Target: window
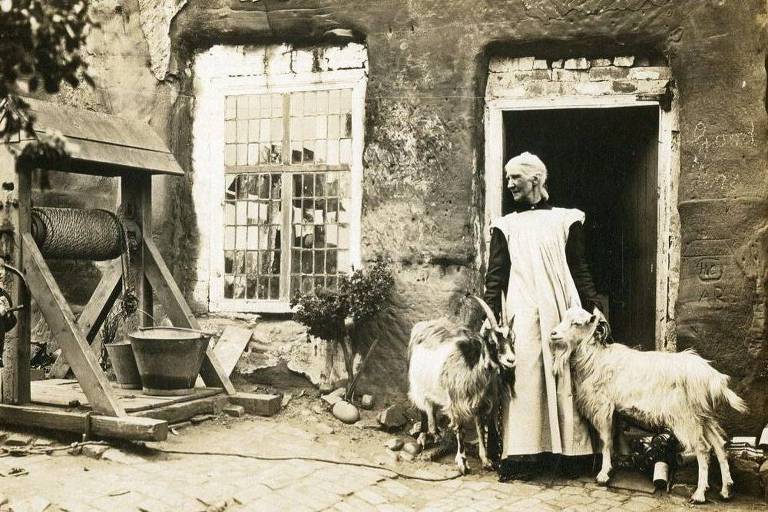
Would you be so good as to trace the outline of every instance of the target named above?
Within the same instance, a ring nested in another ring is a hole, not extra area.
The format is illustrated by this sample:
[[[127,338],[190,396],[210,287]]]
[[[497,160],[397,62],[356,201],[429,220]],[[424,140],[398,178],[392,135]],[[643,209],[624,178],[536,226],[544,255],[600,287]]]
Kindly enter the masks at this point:
[[[360,263],[363,130],[367,59],[365,46],[353,43],[340,47],[297,49],[285,44],[259,47],[215,46],[195,57],[195,116],[193,128],[193,197],[198,218],[200,254],[192,300],[207,303],[209,311],[290,312],[290,297],[322,287],[336,288],[339,274]]]

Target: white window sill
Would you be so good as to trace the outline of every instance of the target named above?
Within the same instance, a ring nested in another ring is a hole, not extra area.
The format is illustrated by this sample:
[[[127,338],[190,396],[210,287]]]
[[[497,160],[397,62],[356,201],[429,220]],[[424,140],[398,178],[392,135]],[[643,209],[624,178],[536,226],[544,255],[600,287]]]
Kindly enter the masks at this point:
[[[293,313],[294,309],[290,305],[289,301],[273,300],[245,300],[223,299],[216,304],[211,304],[210,309],[211,313],[225,312],[236,313],[280,313],[284,314]]]

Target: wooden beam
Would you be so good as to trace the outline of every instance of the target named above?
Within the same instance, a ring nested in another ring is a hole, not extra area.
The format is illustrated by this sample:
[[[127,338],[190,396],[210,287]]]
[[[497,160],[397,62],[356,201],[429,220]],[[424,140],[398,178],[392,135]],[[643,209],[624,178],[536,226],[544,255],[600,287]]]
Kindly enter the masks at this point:
[[[126,414],[113,392],[109,382],[100,367],[98,361],[91,351],[75,320],[70,308],[49,270],[31,234],[25,233],[22,237],[23,248],[25,256],[25,271],[29,287],[51,331],[51,335],[57,339],[83,390],[94,410],[98,413],[111,416],[125,416]]]
[[[93,343],[96,335],[121,292],[122,268],[120,259],[111,261],[108,268],[104,270],[100,281],[77,321],[78,326],[85,337],[91,345],[91,350],[97,358],[100,356],[102,343]],[[70,368],[62,352],[51,367],[50,374],[51,378],[65,378]]]
[[[232,404],[243,406],[247,413],[263,416],[271,416],[279,412],[281,405],[281,397],[277,395],[267,394],[261,394],[243,393],[239,392],[235,394],[227,397]]]
[[[96,415],[90,415],[86,412],[68,411],[59,408],[34,405],[8,405],[2,404],[0,408],[0,423],[28,428],[37,428],[80,433],[88,433],[96,437],[143,441],[162,441],[167,439],[168,425],[166,421],[143,417],[126,416],[120,417]]]
[[[81,331],[89,343],[93,341],[121,292],[122,270],[122,266],[120,258],[110,261],[108,268],[104,270],[100,281],[87,304],[78,318],[77,323]]]
[[[188,420],[196,415],[207,414],[219,414],[228,402],[228,396],[223,394],[186,402],[178,403],[137,412],[132,416],[151,418],[166,421],[171,424]]]
[[[122,208],[126,215],[139,230],[141,234],[146,233],[151,239],[152,227],[151,175],[140,175],[133,173],[122,175],[121,182],[121,198]],[[144,273],[145,260],[144,250],[131,255],[131,270],[135,280],[133,284],[139,302],[138,306],[139,324],[144,327],[153,325],[153,303],[152,288]]]
[[[7,337],[3,360],[5,370],[2,375],[3,382],[2,389],[2,402],[8,404],[17,404],[30,402],[30,359],[31,325],[30,297],[28,289],[18,277],[11,277],[15,282],[15,304],[24,306],[17,314],[17,323],[15,334]],[[30,231],[31,201],[31,178],[30,171],[17,161],[16,168],[16,189],[18,193],[18,208],[15,212],[15,217],[11,214],[12,221],[16,230],[13,260],[9,263],[18,267],[23,271],[24,251],[21,241],[22,235]]]
[[[174,326],[196,329],[200,329],[199,324],[185,300],[181,291],[175,282],[158,249],[152,240],[144,232],[145,271],[147,278],[164,307],[171,321]],[[222,367],[209,345],[204,359],[200,374],[207,386],[223,388],[227,394],[232,395],[236,392],[227,374]]]

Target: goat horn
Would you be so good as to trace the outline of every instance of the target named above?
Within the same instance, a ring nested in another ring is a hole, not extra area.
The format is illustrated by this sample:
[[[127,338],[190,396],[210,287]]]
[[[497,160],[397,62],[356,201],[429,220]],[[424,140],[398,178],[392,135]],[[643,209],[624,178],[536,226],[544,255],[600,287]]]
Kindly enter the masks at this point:
[[[477,296],[473,295],[473,297],[480,305],[484,311],[492,326],[494,330],[498,330],[499,328],[495,315],[490,307],[484,300]]]
[[[505,293],[503,291],[501,294],[501,325],[507,327],[509,324],[507,306]]]

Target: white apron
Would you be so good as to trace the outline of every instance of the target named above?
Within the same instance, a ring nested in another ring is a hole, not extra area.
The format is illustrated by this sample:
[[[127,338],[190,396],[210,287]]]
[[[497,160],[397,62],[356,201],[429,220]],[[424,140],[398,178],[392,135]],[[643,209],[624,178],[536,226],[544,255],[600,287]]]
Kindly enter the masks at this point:
[[[577,290],[567,264],[565,249],[569,228],[575,222],[584,222],[584,213],[575,209],[552,208],[512,213],[496,220],[492,225],[503,233],[507,240],[511,263],[507,299],[509,317],[514,316],[515,349],[516,357],[514,396],[503,410],[503,457],[548,452],[567,455],[585,455],[593,453],[588,426],[575,409],[569,365],[555,381],[549,335],[569,307],[580,306]]]

